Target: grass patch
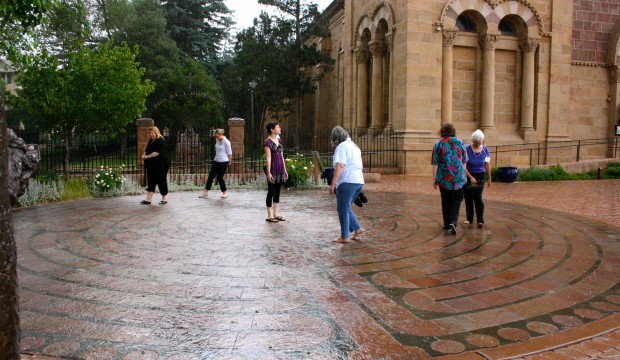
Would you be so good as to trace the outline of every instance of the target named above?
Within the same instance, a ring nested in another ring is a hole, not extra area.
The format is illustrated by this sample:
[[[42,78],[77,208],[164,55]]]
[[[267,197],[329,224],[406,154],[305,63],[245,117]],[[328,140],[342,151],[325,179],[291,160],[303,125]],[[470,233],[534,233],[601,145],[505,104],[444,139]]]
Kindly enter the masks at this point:
[[[64,183],[64,187],[59,200],[61,201],[74,200],[92,197],[89,186],[85,180],[81,179],[70,179]]]

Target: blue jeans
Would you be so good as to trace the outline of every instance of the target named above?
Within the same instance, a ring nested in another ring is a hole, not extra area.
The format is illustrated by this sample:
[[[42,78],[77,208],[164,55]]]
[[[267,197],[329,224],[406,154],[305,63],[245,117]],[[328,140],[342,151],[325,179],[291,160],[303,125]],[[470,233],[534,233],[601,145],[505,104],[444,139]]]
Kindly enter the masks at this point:
[[[349,239],[354,231],[359,230],[361,227],[355,215],[352,210],[351,205],[362,190],[363,184],[343,183],[336,188],[337,209],[341,230],[341,238],[345,239]]]

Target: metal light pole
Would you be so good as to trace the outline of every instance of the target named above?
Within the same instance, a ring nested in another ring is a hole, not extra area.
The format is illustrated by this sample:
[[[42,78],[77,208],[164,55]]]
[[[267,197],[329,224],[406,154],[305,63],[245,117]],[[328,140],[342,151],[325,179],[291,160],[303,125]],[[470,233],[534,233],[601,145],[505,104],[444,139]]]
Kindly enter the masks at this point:
[[[248,84],[251,90],[251,121],[250,123],[251,129],[252,134],[254,130],[254,90],[257,85],[257,82],[253,80]]]

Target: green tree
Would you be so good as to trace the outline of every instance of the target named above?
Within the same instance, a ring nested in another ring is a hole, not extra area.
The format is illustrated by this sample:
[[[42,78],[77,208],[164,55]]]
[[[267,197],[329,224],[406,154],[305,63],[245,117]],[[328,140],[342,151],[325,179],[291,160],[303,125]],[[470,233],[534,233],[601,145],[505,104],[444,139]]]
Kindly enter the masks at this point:
[[[301,99],[304,94],[316,92],[316,84],[325,73],[316,74],[310,69],[322,63],[324,71],[330,71],[334,61],[326,54],[317,49],[316,44],[303,42],[313,36],[324,37],[329,36],[327,24],[319,12],[316,4],[301,0],[257,0],[261,4],[276,7],[283,15],[277,19],[278,26],[289,30],[287,40],[282,42],[287,45],[283,50],[293,66],[287,68],[292,81],[289,90],[293,90],[295,94],[290,98],[294,98],[295,112],[295,143],[299,144],[299,132],[302,126],[301,121]]]
[[[276,117],[289,117],[291,113],[296,115],[295,132],[295,143],[298,143],[298,131],[301,126],[299,118],[301,95],[316,92],[316,82],[320,80],[325,73],[311,71],[320,63],[325,71],[330,71],[333,61],[328,55],[318,50],[315,44],[305,44],[300,42],[296,34],[319,34],[326,37],[326,32],[317,31],[322,28],[317,25],[320,20],[315,4],[306,7],[299,21],[284,17],[270,16],[263,12],[254,21],[254,26],[238,33],[235,47],[236,55],[233,66],[227,67],[226,79],[235,79],[231,71],[236,71],[241,86],[230,82],[222,83],[227,102],[242,97],[241,92],[245,93],[245,99],[249,97],[248,83],[255,81],[257,85],[254,91],[255,107],[259,116],[253,129],[258,132],[267,111]],[[268,4],[273,5],[278,2],[273,1]],[[241,104],[241,108],[248,108]]]
[[[221,47],[222,42],[228,35],[228,30],[234,23],[230,16],[231,11],[227,7],[223,0],[178,0],[174,1],[163,1],[163,5],[168,28],[181,53],[182,58],[193,58],[209,68],[209,72],[213,73]]]
[[[176,74],[167,88],[169,92],[162,95],[152,107],[148,109],[147,113],[150,117],[161,119],[160,123],[173,131],[189,129],[205,134],[210,127],[222,127],[224,123],[222,112],[223,103],[218,84],[205,70],[203,65],[192,59],[187,59],[182,67]]]
[[[46,15],[41,27],[37,30],[36,37],[36,41],[40,47],[53,54],[61,59],[67,58],[69,53],[75,52],[80,47],[92,42],[92,31],[91,24],[88,18],[88,10],[84,0],[59,0]]]
[[[24,40],[30,37],[31,30],[42,21],[44,15],[54,4],[54,0],[37,0],[33,1],[0,1],[0,41],[0,58],[6,59],[12,62],[16,66],[22,63],[27,63],[30,58],[26,55],[32,51],[32,43]]]
[[[63,170],[67,174],[70,153],[75,135],[89,134],[97,132],[104,134],[111,134],[124,131],[125,126],[144,111],[145,98],[153,89],[153,84],[148,80],[141,80],[145,70],[134,61],[135,51],[126,46],[114,47],[107,42],[93,49],[81,47],[74,53],[68,54],[66,61],[61,67],[57,58],[45,54],[19,74],[18,81],[22,86],[16,97],[10,97],[10,102],[17,107],[25,108],[31,115],[41,118],[43,129],[62,134],[65,154]]]

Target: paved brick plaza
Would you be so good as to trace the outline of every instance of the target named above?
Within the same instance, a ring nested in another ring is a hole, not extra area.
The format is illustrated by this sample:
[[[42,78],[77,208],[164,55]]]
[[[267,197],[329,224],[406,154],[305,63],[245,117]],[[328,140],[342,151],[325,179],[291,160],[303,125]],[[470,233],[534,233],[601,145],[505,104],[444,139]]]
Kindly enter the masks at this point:
[[[84,200],[45,205],[14,212],[15,235],[18,245],[23,358],[148,359],[424,359],[432,357],[462,359],[536,358],[563,359],[619,358],[620,354],[620,186],[619,180],[497,184],[485,192],[487,228],[481,230],[460,225],[457,236],[447,235],[440,229],[441,215],[438,191],[432,189],[430,178],[385,175],[380,183],[365,185],[370,202],[356,212],[367,231],[360,242],[336,245],[330,241],[339,235],[334,198],[325,191],[287,191],[282,196],[282,212],[288,221],[274,224],[265,222],[264,191],[232,190],[229,198],[198,199],[197,193],[172,193],[168,205],[139,206],[140,197]]]

